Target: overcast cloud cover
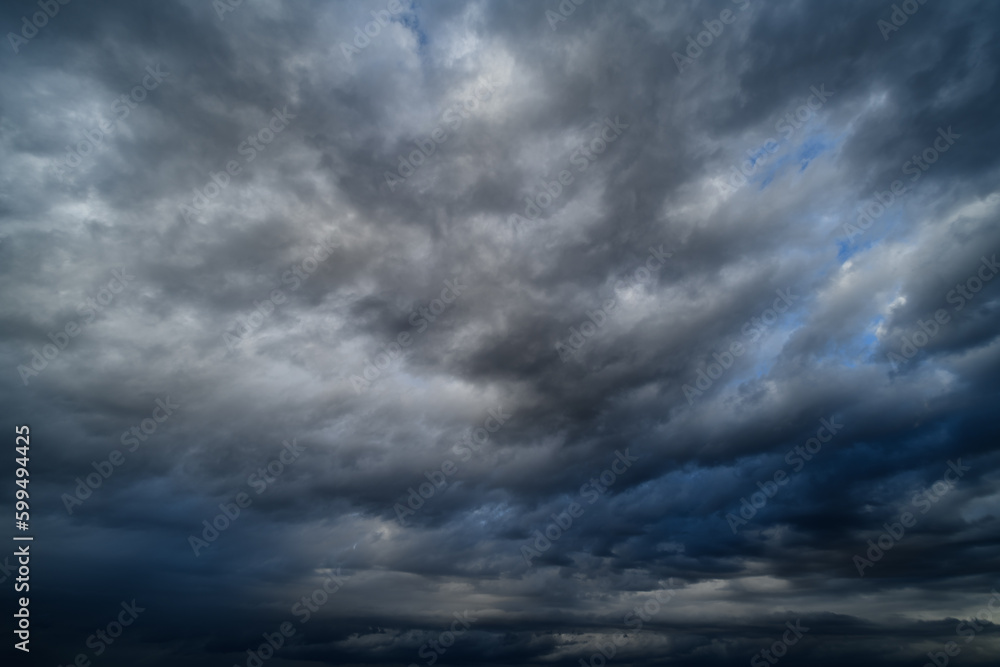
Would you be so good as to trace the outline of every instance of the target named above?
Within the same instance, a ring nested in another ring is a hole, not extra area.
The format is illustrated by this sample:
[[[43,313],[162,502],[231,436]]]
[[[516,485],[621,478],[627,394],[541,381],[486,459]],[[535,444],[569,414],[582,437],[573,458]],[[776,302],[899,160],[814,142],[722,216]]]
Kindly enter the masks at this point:
[[[18,664],[177,665],[757,665],[861,666],[995,665],[1000,643],[992,608],[1000,611],[1000,469],[995,426],[1000,360],[998,88],[1000,6],[991,1],[778,1],[500,2],[52,1],[58,11],[34,31],[35,2],[10,1],[0,11],[4,39],[0,80],[0,392],[11,451],[14,425],[31,425],[31,654],[13,650],[13,546],[4,564],[7,651]],[[94,637],[122,615],[132,623],[111,643]],[[13,512],[14,454],[3,468],[6,505]]]

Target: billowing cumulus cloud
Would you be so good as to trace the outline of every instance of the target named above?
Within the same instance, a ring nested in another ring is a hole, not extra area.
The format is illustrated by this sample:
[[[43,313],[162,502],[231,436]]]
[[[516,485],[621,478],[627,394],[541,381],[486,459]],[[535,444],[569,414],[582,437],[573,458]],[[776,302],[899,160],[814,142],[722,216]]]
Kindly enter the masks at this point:
[[[999,9],[989,2],[595,2],[103,2],[8,2],[0,12],[7,50],[0,74],[0,355],[7,426],[30,425],[30,654],[9,650],[32,664],[97,664],[376,665],[843,665],[995,664],[1000,470],[991,418],[999,391],[1000,251]],[[16,583],[13,549],[2,563],[6,586]]]

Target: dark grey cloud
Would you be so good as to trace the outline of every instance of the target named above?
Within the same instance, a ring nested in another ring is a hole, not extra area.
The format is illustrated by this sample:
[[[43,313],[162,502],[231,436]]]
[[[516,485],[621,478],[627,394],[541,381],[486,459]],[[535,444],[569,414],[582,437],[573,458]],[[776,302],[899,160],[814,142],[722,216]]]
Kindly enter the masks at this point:
[[[31,425],[32,661],[69,665],[81,652],[96,664],[241,664],[287,622],[294,631],[266,664],[424,665],[588,664],[618,639],[611,665],[743,665],[780,640],[791,622],[810,628],[788,651],[789,664],[917,665],[955,641],[964,665],[989,665],[999,646],[989,607],[995,588],[998,459],[990,425],[997,394],[997,137],[998,13],[992,3],[756,2],[374,2],[66,3],[29,38],[7,39],[0,79],[0,257],[3,399],[10,423]],[[87,639],[133,601],[145,610],[99,655]],[[0,10],[0,25],[17,36],[40,5],[19,1]],[[475,619],[444,647],[456,615]],[[286,441],[303,452],[278,466]],[[843,426],[820,443],[821,422]]]

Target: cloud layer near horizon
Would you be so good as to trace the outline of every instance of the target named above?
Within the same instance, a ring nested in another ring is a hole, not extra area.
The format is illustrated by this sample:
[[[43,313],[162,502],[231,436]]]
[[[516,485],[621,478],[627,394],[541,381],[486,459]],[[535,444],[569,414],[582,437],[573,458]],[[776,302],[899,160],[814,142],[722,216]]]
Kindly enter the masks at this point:
[[[1000,297],[992,278],[1000,245],[997,124],[1000,9],[990,2],[927,2],[893,31],[891,2],[586,2],[558,21],[559,3],[443,2],[286,3],[248,0],[220,16],[211,3],[70,2],[5,59],[0,74],[0,317],[5,415],[32,427],[33,605],[39,661],[68,665],[79,652],[103,664],[239,664],[286,620],[297,630],[268,665],[424,665],[427,648],[464,611],[476,619],[436,665],[575,665],[627,632],[614,665],[743,666],[798,619],[810,630],[789,652],[788,664],[914,665],[956,640],[965,666],[994,664],[1000,641],[989,623],[967,644],[955,628],[987,605],[997,584],[998,459],[992,422],[998,391]],[[132,598],[147,611],[99,658],[85,641]],[[191,541],[241,492],[251,501],[210,544]],[[343,584],[304,623],[295,606],[339,569]],[[906,511],[915,521],[881,558],[859,566],[870,547]],[[667,587],[674,595],[637,629],[626,624],[629,613]],[[124,461],[94,490],[76,488],[114,449]],[[0,26],[15,33],[37,6],[21,1],[0,9]],[[571,502],[581,510],[547,548],[536,532],[568,517]],[[287,440],[303,452],[276,466]]]

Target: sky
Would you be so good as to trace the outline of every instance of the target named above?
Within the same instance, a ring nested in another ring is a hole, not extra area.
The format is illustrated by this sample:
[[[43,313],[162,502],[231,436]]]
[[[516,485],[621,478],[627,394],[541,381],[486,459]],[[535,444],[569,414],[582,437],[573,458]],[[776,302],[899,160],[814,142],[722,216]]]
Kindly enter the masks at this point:
[[[1000,391],[1000,127],[1000,7],[991,1],[723,0],[672,2],[376,0],[360,2],[11,0],[0,11],[0,399],[11,448],[26,425],[31,443],[4,464],[5,507],[30,513],[1,557],[9,665],[422,666],[426,665],[646,667],[995,665],[1000,649],[1000,463],[993,420]],[[18,583],[18,549],[30,549],[30,576]]]

